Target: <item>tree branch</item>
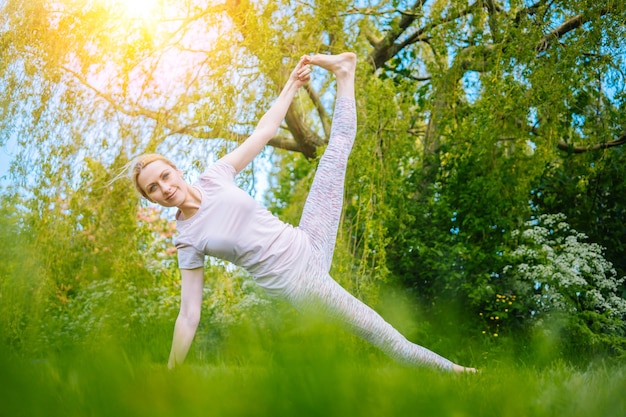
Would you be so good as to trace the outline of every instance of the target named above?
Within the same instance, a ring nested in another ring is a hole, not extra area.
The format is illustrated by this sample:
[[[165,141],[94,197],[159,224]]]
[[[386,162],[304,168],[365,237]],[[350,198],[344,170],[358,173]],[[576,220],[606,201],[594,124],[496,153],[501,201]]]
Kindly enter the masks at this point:
[[[287,128],[292,135],[294,139],[293,141],[277,139],[270,141],[270,145],[284,149],[293,150],[303,153],[306,157],[311,158],[315,157],[317,147],[324,145],[326,143],[325,139],[321,138],[313,131],[309,127],[306,123],[304,115],[296,107],[293,102],[287,112],[285,119]],[[250,26],[255,20],[248,21],[249,14],[245,12],[252,7],[249,0],[227,0],[225,4],[227,12],[243,37],[246,38],[251,29]],[[249,47],[250,52],[258,57],[260,48],[264,48],[261,44],[254,47]],[[284,75],[282,78],[287,79]]]
[[[326,137],[330,137],[330,133],[331,127],[329,123],[329,118],[327,113],[323,106],[318,94],[312,88],[310,83],[305,85],[305,89],[308,95],[312,101],[317,111],[323,127],[324,133]]]
[[[63,65],[61,69],[72,75],[84,86],[106,101],[117,111],[132,117],[146,117],[157,121],[161,121],[161,113],[151,110],[143,108],[128,109],[124,107],[115,100],[114,100],[112,96],[101,91],[89,83],[83,75]],[[178,129],[178,126],[171,129],[174,130]]]
[[[560,140],[557,145],[557,149],[571,153],[578,154],[597,150],[606,149],[626,144],[626,132],[622,136],[612,141],[586,146],[578,146],[568,143],[563,140]],[[528,132],[536,136],[541,136],[538,130],[535,126],[529,126],[520,119],[516,117],[515,121],[516,125]]]
[[[569,144],[562,140],[557,145],[558,149],[565,151],[569,153],[573,153],[578,154],[597,150],[606,149],[626,144],[626,133],[617,139],[608,142],[600,143],[594,145],[584,146],[577,146]]]
[[[375,69],[383,66],[385,62],[409,45],[418,42],[424,42],[428,40],[427,32],[443,24],[451,22],[461,17],[467,16],[479,9],[482,5],[482,1],[476,1],[465,9],[451,13],[441,20],[432,22],[417,30],[403,41],[399,43],[394,43],[406,29],[408,26],[404,28],[400,27],[398,31],[390,31],[381,43],[376,46],[370,55],[369,62],[371,62]],[[403,19],[400,20],[406,24],[410,21],[411,24],[418,15],[414,13],[410,14],[408,13],[403,15]],[[420,6],[424,2],[418,2]]]
[[[540,0],[535,3],[534,4],[520,10],[516,13],[514,19],[513,17],[513,21],[517,24],[519,24],[522,19],[523,15],[533,15],[537,13],[539,11],[540,7],[544,5],[547,1],[548,0]]]
[[[557,41],[566,34],[580,27],[584,24],[592,19],[589,15],[579,14],[569,19],[559,26],[545,35],[535,48],[538,53],[544,52],[549,48],[551,44]],[[608,9],[604,8],[600,10],[600,16],[603,16],[609,13]]]
[[[378,44],[380,44],[383,40],[384,39],[379,37],[370,30],[366,28],[362,29],[361,33],[363,34],[368,41],[371,46],[374,47]]]
[[[308,158],[315,158],[317,148],[327,143],[325,139],[321,138],[304,122],[303,117],[294,107],[293,103],[288,110],[285,119],[288,129],[299,144],[299,151],[303,153]]]
[[[451,13],[444,18],[438,21],[432,22],[431,24],[427,25],[420,29],[410,36],[404,41],[402,43],[398,44],[398,48],[396,52],[404,48],[409,45],[419,41],[423,41],[427,38],[425,34],[429,31],[439,26],[453,21],[457,19],[468,15],[480,9],[482,5],[480,1],[476,1],[465,9],[457,12]]]
[[[395,19],[391,26],[396,28],[389,31],[385,37],[378,43],[374,47],[369,57],[369,61],[375,69],[380,67],[388,60],[392,57],[401,49],[394,43],[417,18],[420,15],[416,12],[423,7],[424,0],[417,0],[409,10],[411,11],[401,13],[400,17]]]
[[[101,91],[89,83],[84,76],[71,69],[66,67],[61,68],[73,76],[84,86],[89,89],[105,101],[118,112],[131,117],[144,117],[153,120],[167,129],[167,132],[162,136],[160,140],[166,137],[178,134],[184,134],[192,136],[199,139],[223,139],[233,141],[240,143],[246,139],[247,135],[219,128],[211,128],[210,133],[203,129],[209,126],[202,123],[196,123],[184,125],[172,124],[169,117],[164,117],[165,113],[155,111],[140,107],[136,107],[131,109],[124,106],[117,102],[112,96]],[[269,141],[268,145],[274,147],[291,151],[302,152],[302,147],[294,140],[279,136],[276,136]]]

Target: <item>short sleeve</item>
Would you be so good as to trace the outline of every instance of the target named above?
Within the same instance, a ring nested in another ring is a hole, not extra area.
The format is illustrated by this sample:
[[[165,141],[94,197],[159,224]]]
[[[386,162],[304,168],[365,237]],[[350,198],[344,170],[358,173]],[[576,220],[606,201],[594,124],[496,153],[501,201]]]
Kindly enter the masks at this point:
[[[203,252],[198,250],[191,246],[187,245],[177,245],[178,253],[178,267],[181,269],[193,269],[205,266],[204,265],[204,260],[205,256]]]
[[[222,159],[220,159],[209,167],[201,176],[201,180],[203,179],[222,180],[233,181],[236,175],[236,171],[234,167],[227,162]]]

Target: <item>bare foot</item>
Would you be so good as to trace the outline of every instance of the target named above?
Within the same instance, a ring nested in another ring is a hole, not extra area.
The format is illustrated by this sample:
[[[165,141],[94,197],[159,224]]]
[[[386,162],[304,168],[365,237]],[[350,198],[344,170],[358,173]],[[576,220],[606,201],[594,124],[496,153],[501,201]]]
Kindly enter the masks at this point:
[[[337,97],[344,96],[354,97],[354,82],[357,59],[355,53],[347,52],[337,55],[332,55],[318,54],[311,56],[303,56],[304,64],[310,64],[318,66],[327,70],[333,73],[337,80]]]
[[[453,367],[453,371],[457,373],[475,373],[478,371],[474,368],[465,367],[458,365],[456,365],[456,363]]]
[[[349,52],[336,55],[315,54],[317,55],[303,57],[308,65],[309,64],[316,65],[329,71],[334,73],[336,77],[353,76],[356,68],[356,54]]]

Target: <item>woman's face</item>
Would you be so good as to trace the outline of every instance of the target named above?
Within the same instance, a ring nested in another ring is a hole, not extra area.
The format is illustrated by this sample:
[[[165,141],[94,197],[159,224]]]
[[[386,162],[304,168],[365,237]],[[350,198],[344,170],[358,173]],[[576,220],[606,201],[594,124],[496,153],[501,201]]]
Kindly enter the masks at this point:
[[[165,162],[161,160],[156,160],[143,168],[137,178],[137,183],[144,191],[151,201],[165,207],[176,207],[181,205],[185,200],[187,196],[188,185],[184,180],[181,172]]]

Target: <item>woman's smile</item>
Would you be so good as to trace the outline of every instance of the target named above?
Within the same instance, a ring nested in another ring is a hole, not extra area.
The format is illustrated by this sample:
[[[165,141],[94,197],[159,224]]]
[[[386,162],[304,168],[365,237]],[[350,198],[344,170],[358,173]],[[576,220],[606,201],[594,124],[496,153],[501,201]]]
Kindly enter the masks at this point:
[[[175,190],[172,192],[167,196],[166,197],[166,201],[169,201],[173,199],[173,198],[177,193],[177,189],[173,189]]]

